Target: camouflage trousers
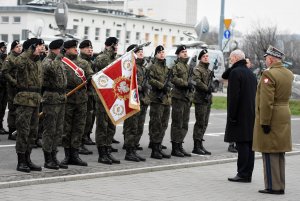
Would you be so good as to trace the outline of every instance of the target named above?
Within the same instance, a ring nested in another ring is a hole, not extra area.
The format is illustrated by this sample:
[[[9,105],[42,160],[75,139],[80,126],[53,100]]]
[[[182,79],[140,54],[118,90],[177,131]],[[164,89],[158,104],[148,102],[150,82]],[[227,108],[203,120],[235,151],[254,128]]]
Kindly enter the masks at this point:
[[[70,148],[79,149],[80,146],[82,141],[82,137],[84,133],[86,119],[87,107],[87,103],[85,102],[86,103],[81,103],[75,104],[71,103],[67,103],[65,107],[65,115],[64,128],[64,132],[62,138],[62,144],[64,148]]]
[[[93,94],[88,96],[87,109],[86,123],[85,127],[84,134],[83,138],[89,136],[92,131],[95,119],[95,103]]]
[[[24,153],[29,150],[31,150],[32,146],[35,142],[38,130],[38,121],[39,123],[38,115],[39,107],[33,107],[18,105],[16,111],[16,125],[18,136],[17,134],[16,145],[16,152],[19,153]]]
[[[171,141],[174,142],[179,143],[183,143],[184,140],[188,130],[189,121],[191,102],[189,101],[184,101],[179,99],[173,98],[172,99],[172,115],[171,134]]]
[[[8,110],[9,108],[7,120],[9,130],[12,131],[16,130],[16,105],[13,104],[13,100],[16,94],[16,89],[10,86],[7,86],[8,98]]]
[[[42,134],[43,144],[43,150],[47,152],[50,152],[57,151],[57,147],[62,137],[62,136],[64,129],[64,122],[65,108],[65,104],[43,104],[43,130]]]
[[[96,135],[95,133],[96,144],[98,147],[101,146],[111,146],[114,135],[115,135],[116,127],[112,122],[106,112],[101,111],[97,111],[96,114]]]
[[[195,103],[195,112],[196,122],[194,126],[193,135],[193,139],[196,140],[202,140],[205,132],[206,132],[207,127],[209,119],[210,112],[211,108],[211,104],[209,103],[200,103],[202,104]]]
[[[151,103],[150,106],[150,117],[149,128],[150,142],[157,143],[162,143],[163,139],[165,135],[165,132],[168,126],[168,124],[170,113],[170,105],[165,105],[158,103]]]
[[[124,121],[123,127],[124,143],[126,147],[133,147],[139,144],[140,139],[143,133],[144,125],[147,111],[148,105],[141,105],[140,108],[141,108],[140,112],[139,112],[128,118]]]
[[[4,117],[7,104],[7,91],[5,87],[0,87],[0,123],[1,123],[0,127],[3,127],[2,122],[3,124],[3,119]]]

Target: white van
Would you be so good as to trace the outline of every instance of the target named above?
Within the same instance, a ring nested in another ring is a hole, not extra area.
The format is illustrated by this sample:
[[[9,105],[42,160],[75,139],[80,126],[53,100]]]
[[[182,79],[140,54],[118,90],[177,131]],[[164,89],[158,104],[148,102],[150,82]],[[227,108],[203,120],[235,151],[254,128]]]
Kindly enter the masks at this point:
[[[210,62],[209,69],[213,70],[214,72],[215,77],[213,80],[213,84],[214,92],[217,92],[222,86],[222,75],[225,70],[224,58],[223,53],[219,50],[206,49],[208,50],[208,51]],[[203,50],[200,48],[187,48],[187,50],[189,58],[188,64],[193,66],[194,68],[199,62],[198,57],[199,53]],[[168,51],[167,50],[166,59],[166,63],[169,68],[171,68],[174,64],[174,62],[177,58],[177,54],[176,56],[175,52],[177,48],[173,48]]]

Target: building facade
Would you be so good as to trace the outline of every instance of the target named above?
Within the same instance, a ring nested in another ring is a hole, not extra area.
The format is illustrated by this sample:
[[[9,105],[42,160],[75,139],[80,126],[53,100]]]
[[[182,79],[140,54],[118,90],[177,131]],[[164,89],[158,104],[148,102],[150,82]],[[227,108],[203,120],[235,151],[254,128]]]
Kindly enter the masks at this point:
[[[81,40],[86,39],[90,39],[93,43],[95,52],[98,52],[104,48],[104,43],[107,37],[114,36],[119,38],[119,53],[122,54],[127,47],[133,43],[140,44],[146,42],[152,42],[150,46],[146,50],[146,55],[150,55],[157,45],[162,45],[170,49],[174,44],[177,44],[184,40],[188,40],[188,37],[183,34],[184,31],[195,33],[192,25],[188,25],[179,23],[174,23],[140,18],[135,15],[128,15],[123,12],[118,12],[113,10],[106,12],[100,9],[95,9],[91,7],[77,6],[69,5],[67,32],[73,35]],[[57,27],[55,22],[54,11],[57,7],[45,6],[25,6],[4,6],[0,7],[0,40],[11,42],[16,39],[25,40],[29,37],[37,36],[46,39],[53,40],[54,36],[60,33],[58,30],[52,29]]]

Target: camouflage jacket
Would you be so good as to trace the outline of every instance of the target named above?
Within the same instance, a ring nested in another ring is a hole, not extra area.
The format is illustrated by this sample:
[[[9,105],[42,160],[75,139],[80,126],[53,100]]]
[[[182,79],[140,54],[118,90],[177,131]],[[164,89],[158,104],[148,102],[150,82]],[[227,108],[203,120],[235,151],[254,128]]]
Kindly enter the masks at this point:
[[[56,56],[55,54],[51,52],[43,61],[42,63],[43,71],[43,86],[44,94],[43,92],[42,102],[48,104],[57,104],[66,103],[66,95],[65,90],[66,92],[67,82],[66,71],[63,65],[60,65],[60,62],[57,60],[55,60]]]
[[[94,73],[94,62],[92,61],[90,56],[83,54],[81,54],[79,55],[80,59],[84,60],[88,62],[88,67],[90,72],[91,71],[93,75]],[[88,96],[92,96],[95,92],[94,93],[94,89],[91,83],[88,83],[87,86],[87,90]]]
[[[5,60],[2,67],[2,72],[9,86],[14,87],[18,86],[17,85],[17,79],[16,81],[17,73],[17,66],[15,64],[16,57],[20,54],[14,53],[16,52],[11,52]]]
[[[208,91],[208,86],[210,75],[212,71],[207,67],[209,66],[208,64],[204,64],[200,62],[194,69],[192,79],[196,82],[195,91],[193,102],[198,103],[202,103],[206,96]]]
[[[29,49],[16,58],[15,63],[17,67],[17,86],[18,92],[15,97],[14,100],[14,104],[19,105],[34,107],[38,107],[40,103],[41,99],[41,95],[40,93],[42,85],[43,75],[41,65],[41,61],[39,60],[39,56],[37,56],[33,55],[33,50]]]
[[[136,59],[137,71],[137,77],[139,92],[139,96],[141,104],[148,105],[150,104],[150,101],[149,92],[147,91],[151,90],[146,87],[148,86],[142,86],[144,79],[148,79],[144,76],[146,76],[146,72],[149,70],[147,69],[143,66],[145,61],[144,59]],[[147,83],[144,85],[148,85],[148,83]]]
[[[167,75],[169,70],[167,66],[166,67],[166,62],[164,58],[164,60],[154,59],[154,63],[149,67],[150,73],[149,72],[150,76],[149,83],[151,85],[152,89],[150,92],[150,98],[151,102],[160,103],[166,105],[170,105],[171,103],[171,99],[170,92],[164,93],[163,92],[162,89],[163,89],[166,78],[167,80]],[[162,100],[161,100],[158,98],[161,93],[162,95],[162,92],[163,94]]]
[[[81,78],[77,76],[71,67],[65,64],[61,61],[60,60],[60,65],[63,65],[63,68],[66,69],[67,83],[67,92],[68,92],[75,88],[83,82]],[[87,93],[87,89],[86,87],[82,87],[82,88],[78,90],[73,94],[67,97],[67,102],[70,103],[76,104],[83,103],[87,102],[88,98]],[[89,67],[89,66],[88,62],[82,59],[80,59],[78,55],[66,55],[68,54],[64,55],[84,71],[85,75],[86,79],[87,78],[93,74],[92,70]]]
[[[172,83],[174,86],[174,87],[171,94],[173,98],[174,98],[186,101],[190,101],[192,100],[192,96],[193,94],[191,90],[189,90],[187,86],[188,86],[189,67],[187,63],[188,59],[184,59],[178,58],[175,62],[175,64],[172,69],[173,73],[173,76]]]

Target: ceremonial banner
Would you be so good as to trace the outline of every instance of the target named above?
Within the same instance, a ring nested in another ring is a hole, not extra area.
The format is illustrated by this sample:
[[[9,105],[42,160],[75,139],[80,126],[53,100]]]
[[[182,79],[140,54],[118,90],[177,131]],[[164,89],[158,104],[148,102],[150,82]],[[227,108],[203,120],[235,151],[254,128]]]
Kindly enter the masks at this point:
[[[140,104],[138,94],[138,90],[135,59],[133,51],[130,51],[97,73],[92,77],[92,83],[101,101],[105,108],[107,113],[111,120],[115,125],[136,113],[140,111]]]

